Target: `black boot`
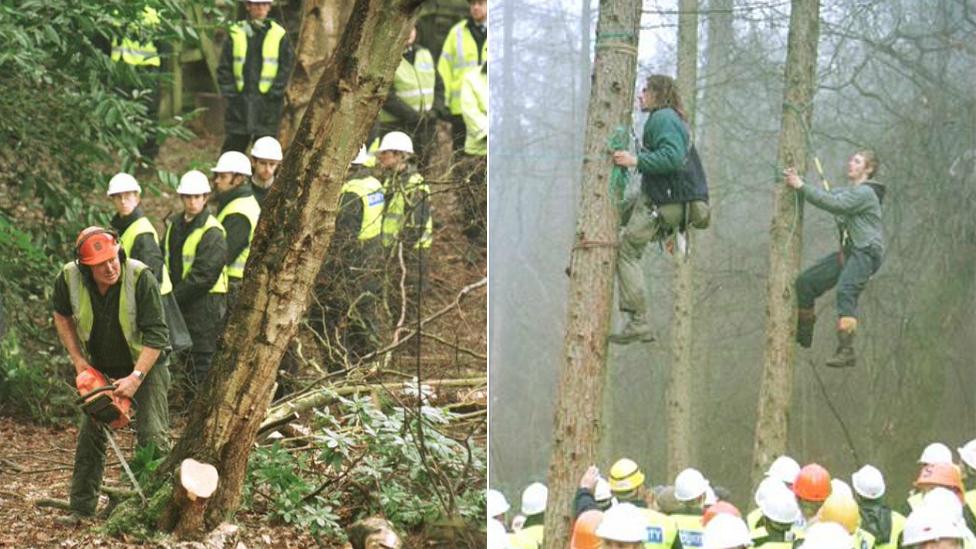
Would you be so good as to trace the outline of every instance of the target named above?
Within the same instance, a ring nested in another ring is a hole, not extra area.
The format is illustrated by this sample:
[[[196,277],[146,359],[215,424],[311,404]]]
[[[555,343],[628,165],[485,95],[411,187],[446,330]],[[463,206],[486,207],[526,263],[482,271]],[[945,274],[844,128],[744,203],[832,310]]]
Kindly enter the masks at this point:
[[[802,308],[797,311],[797,322],[796,341],[801,347],[808,348],[812,345],[813,332],[816,319],[815,310],[811,308],[807,309]]]
[[[853,347],[854,333],[851,331],[838,331],[837,335],[838,339],[838,347],[834,356],[827,360],[825,364],[829,367],[840,368],[852,367],[855,366],[856,358]]]

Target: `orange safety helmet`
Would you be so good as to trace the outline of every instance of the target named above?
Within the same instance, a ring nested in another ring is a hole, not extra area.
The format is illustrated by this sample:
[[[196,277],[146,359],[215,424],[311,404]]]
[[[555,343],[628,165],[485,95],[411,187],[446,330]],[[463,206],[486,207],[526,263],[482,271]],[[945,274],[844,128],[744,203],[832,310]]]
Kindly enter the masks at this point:
[[[923,466],[917,479],[914,484],[917,488],[923,485],[941,486],[954,491],[960,498],[964,493],[960,470],[957,465],[950,463],[934,463]]]
[[[741,518],[741,512],[732,504],[725,501],[719,501],[714,504],[706,508],[702,518],[702,526],[706,526],[712,518],[719,514],[729,514]]]
[[[120,248],[119,242],[115,233],[100,227],[92,226],[81,231],[76,240],[76,253],[78,261],[82,264],[90,266],[100,264],[117,256]]]
[[[829,472],[823,467],[815,463],[804,466],[799,472],[793,485],[793,491],[797,498],[808,501],[821,502],[827,499],[831,491],[831,478]]]
[[[603,517],[604,512],[592,509],[582,513],[577,519],[573,527],[570,549],[601,549],[601,540],[597,537],[595,532]]]

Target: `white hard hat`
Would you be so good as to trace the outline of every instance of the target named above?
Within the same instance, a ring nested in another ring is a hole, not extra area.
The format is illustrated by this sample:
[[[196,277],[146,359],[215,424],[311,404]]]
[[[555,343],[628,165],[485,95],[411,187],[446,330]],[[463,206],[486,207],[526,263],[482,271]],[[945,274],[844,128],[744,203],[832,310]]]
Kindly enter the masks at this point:
[[[125,173],[117,173],[110,179],[107,192],[109,196],[125,192],[141,192],[141,188],[137,181],[132,175]]]
[[[187,195],[192,195],[207,194],[211,192],[211,188],[207,176],[203,173],[197,170],[190,170],[183,175],[176,190],[178,194]]]
[[[633,543],[645,541],[647,529],[647,519],[643,512],[631,503],[620,503],[609,508],[604,514],[595,532],[596,536],[604,540]]]
[[[923,495],[923,501],[922,506],[957,521],[963,519],[963,504],[955,492],[943,487],[934,487]]]
[[[917,463],[925,464],[948,463],[953,463],[953,458],[952,453],[948,446],[940,442],[936,442],[928,445],[923,451]]]
[[[250,152],[251,156],[262,159],[277,161],[281,161],[283,158],[282,148],[278,140],[270,136],[265,136],[256,140],[253,145]]]
[[[210,170],[215,173],[235,173],[250,176],[252,173],[251,162],[244,154],[238,151],[227,151],[220,156],[216,166]]]
[[[489,518],[487,522],[487,549],[508,549],[510,546],[508,542],[508,535],[503,524],[497,520]]]
[[[369,160],[371,155],[368,152],[364,144],[358,152],[356,157],[352,160],[351,164],[358,165],[363,165]]]
[[[903,533],[903,546],[913,546],[927,542],[943,539],[964,539],[964,534],[960,527],[949,517],[933,509],[922,507],[912,512],[905,521]]]
[[[855,491],[864,498],[869,499],[877,499],[882,497],[886,490],[885,482],[882,473],[876,468],[871,465],[865,465],[852,475],[852,483]]]
[[[721,513],[713,517],[704,528],[703,535],[703,549],[728,549],[751,545],[751,538],[748,526],[742,519],[731,514]]]
[[[500,491],[493,489],[488,489],[486,499],[487,515],[489,518],[504,514],[506,512],[511,508],[505,497]]]
[[[801,512],[793,492],[781,485],[768,491],[763,500],[759,505],[762,514],[771,520],[783,524],[791,524],[800,518]]]
[[[781,487],[786,488],[784,484],[780,481],[771,477],[765,477],[759,484],[754,495],[754,501],[757,506],[761,507],[763,501],[769,493]]]
[[[799,549],[835,549],[853,547],[853,538],[842,525],[835,522],[812,523],[806,530],[805,539]]]
[[[971,468],[976,469],[976,439],[967,442],[962,448],[958,448],[958,452],[963,462]]]
[[[594,490],[594,499],[599,502],[610,500],[612,496],[609,481],[601,477],[598,477]]]
[[[793,484],[801,468],[797,461],[788,456],[784,455],[777,458],[770,466],[765,475],[768,477],[774,478],[784,483]]]
[[[709,485],[704,476],[697,470],[692,468],[688,468],[680,472],[675,479],[675,487],[674,492],[675,498],[679,501],[685,502],[697,499],[705,493]]]
[[[393,131],[384,135],[377,150],[378,152],[387,151],[399,151],[413,154],[414,150],[411,138],[405,133],[397,131]]]
[[[545,511],[547,503],[548,489],[543,483],[535,482],[526,487],[522,494],[521,503],[521,512],[526,515],[534,515]]]
[[[705,496],[704,505],[709,506],[713,505],[719,501],[718,497],[711,485],[707,485],[705,492]]]
[[[836,494],[840,494],[848,498],[853,499],[853,492],[850,486],[847,482],[841,479],[837,478],[832,478],[830,482],[831,486],[831,495]]]

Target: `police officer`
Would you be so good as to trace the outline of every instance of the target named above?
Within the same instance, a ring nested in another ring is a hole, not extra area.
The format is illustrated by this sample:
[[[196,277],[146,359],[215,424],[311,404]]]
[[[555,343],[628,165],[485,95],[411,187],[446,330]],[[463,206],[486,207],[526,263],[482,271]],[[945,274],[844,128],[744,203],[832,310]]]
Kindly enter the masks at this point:
[[[461,87],[465,75],[470,71],[479,69],[487,59],[488,48],[487,43],[487,0],[469,0],[469,16],[452,27],[445,38],[437,66],[437,71],[440,78],[436,93],[444,93],[444,103],[448,112],[448,118],[451,124],[454,150],[459,151],[464,149],[465,129],[461,104]],[[442,82],[443,92],[439,89]]]

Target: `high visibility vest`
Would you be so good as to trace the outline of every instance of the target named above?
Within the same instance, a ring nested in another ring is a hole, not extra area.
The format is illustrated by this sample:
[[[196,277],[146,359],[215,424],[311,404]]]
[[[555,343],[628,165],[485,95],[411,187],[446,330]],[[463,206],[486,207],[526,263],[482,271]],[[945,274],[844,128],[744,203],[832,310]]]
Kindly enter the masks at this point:
[[[904,528],[906,517],[891,509],[891,531],[888,540],[876,540],[875,548],[880,549],[898,549],[898,539]]]
[[[137,361],[142,349],[142,334],[138,329],[136,287],[139,278],[148,268],[145,264],[133,259],[127,259],[122,270],[118,313],[120,325],[133,362]],[[84,283],[83,276],[76,262],[68,262],[63,267],[64,278],[67,284],[74,322],[77,334],[83,350],[87,353],[88,343],[90,339],[94,318],[90,294]]]
[[[544,526],[542,525],[535,525],[523,529],[510,535],[509,540],[510,545],[515,549],[538,549],[542,547]]]
[[[404,226],[404,215],[410,215],[413,207],[419,207],[419,201],[408,204],[407,197],[413,197],[418,195],[423,199],[429,200],[430,189],[427,184],[419,173],[414,173],[408,179],[406,185],[401,184],[397,175],[392,176],[384,181],[385,207],[382,224],[382,242],[384,247],[389,247],[395,245]],[[432,216],[428,216],[420,238],[413,246],[418,249],[428,249],[432,242]]]
[[[765,527],[758,526],[751,530],[751,537],[754,543],[754,549],[762,548],[769,549],[792,549],[794,545],[792,541],[760,541],[764,538],[768,537],[769,534]]]
[[[644,513],[647,520],[646,530],[647,536],[643,545],[645,549],[667,549],[671,548],[677,535],[677,525],[673,518],[659,512],[645,508],[639,509]]]
[[[381,234],[383,221],[383,211],[385,202],[382,184],[375,177],[369,177],[349,180],[341,187],[340,194],[349,193],[353,194],[361,200],[362,206],[362,218],[357,239],[361,242],[369,241]]]
[[[747,513],[746,518],[746,523],[751,532],[755,532],[761,529],[764,531],[766,530],[760,527],[759,523],[763,516],[761,509],[757,508]]]
[[[152,42],[140,43],[127,36],[123,38],[120,43],[118,39],[113,40],[111,55],[111,59],[116,62],[121,61],[132,66],[147,66],[160,67],[160,60],[157,49]],[[158,26],[160,22],[158,12],[153,8],[146,6],[142,14],[140,23],[143,29],[150,29]]]
[[[415,111],[419,113],[427,112],[432,108],[434,99],[435,71],[433,59],[428,49],[417,47],[412,65],[406,58],[402,58],[395,72],[393,88],[397,97]],[[396,120],[395,115],[383,110],[379,114],[379,121],[384,122],[391,122]]]
[[[151,234],[154,241],[158,242],[158,234],[152,224],[146,217],[141,217],[130,224],[122,234],[120,238],[120,242],[127,257],[131,257],[131,251],[137,237],[142,234]],[[160,284],[160,295],[168,295],[172,290],[172,283],[169,274],[169,270],[164,261],[162,272],[162,280]]]
[[[908,505],[910,510],[914,511],[921,507],[924,499],[924,493],[916,492],[911,494],[907,500]]]
[[[860,528],[859,528],[854,532],[853,539],[853,549],[873,549],[875,546],[875,536],[869,532]]]
[[[488,80],[487,75],[481,69],[469,71],[465,76],[462,85],[460,98],[462,114],[465,122],[466,134],[464,152],[471,155],[487,155],[488,116]]]
[[[672,514],[671,517],[674,520],[677,527],[677,533],[678,537],[681,541],[682,547],[703,547],[703,542],[702,538],[703,534],[702,515],[676,514]]]
[[[261,210],[260,206],[255,197],[253,195],[234,199],[223,208],[219,213],[216,220],[222,224],[226,217],[232,214],[242,214],[250,221],[250,229],[248,237],[248,244],[238,256],[232,262],[227,268],[227,275],[232,278],[242,279],[244,274],[244,268],[250,252],[250,245],[253,239],[255,231]]]
[[[205,232],[212,228],[217,228],[225,238],[227,233],[221,224],[212,215],[208,213],[207,218],[203,226],[195,229],[187,236],[183,244],[182,251],[182,278],[186,278],[192,267],[195,257],[197,248]],[[221,268],[221,273],[217,280],[208,292],[218,294],[227,293],[228,289],[228,284],[227,267]],[[168,222],[165,236],[167,245],[168,246],[172,229],[172,224]],[[169,262],[170,254],[167,252],[164,256],[166,265],[169,266]]]
[[[440,57],[438,61],[437,70],[444,84],[448,108],[452,114],[461,115],[461,108],[460,91],[464,75],[469,71],[478,67],[487,60],[488,48],[488,40],[486,39],[479,54],[476,43],[467,26],[467,18],[453,26],[445,39]]]
[[[274,21],[269,19],[270,27],[266,34],[262,44],[262,63],[258,88],[260,93],[264,94],[270,90],[278,71],[280,44],[286,33],[283,27]],[[244,68],[247,51],[247,41],[248,35],[245,26],[251,24],[246,21],[241,21],[230,27],[230,36],[232,43],[232,49],[233,59],[232,70],[235,80],[237,92],[242,92],[244,88]]]

